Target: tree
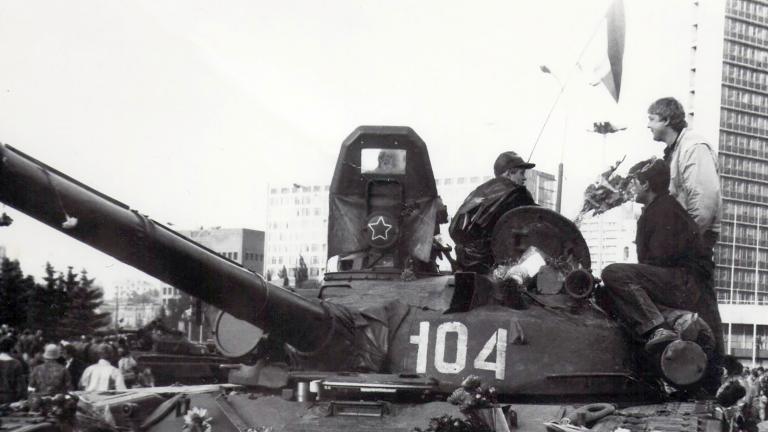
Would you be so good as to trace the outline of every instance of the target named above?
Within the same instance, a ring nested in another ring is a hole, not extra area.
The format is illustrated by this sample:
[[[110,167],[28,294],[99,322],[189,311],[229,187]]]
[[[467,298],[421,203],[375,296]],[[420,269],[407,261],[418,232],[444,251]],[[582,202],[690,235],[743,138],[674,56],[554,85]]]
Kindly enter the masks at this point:
[[[35,284],[32,276],[24,276],[18,261],[3,258],[0,267],[0,322],[9,325],[19,327],[26,325],[26,314],[29,292],[33,289]]]
[[[28,296],[27,327],[34,330],[42,330],[47,338],[54,336],[50,332],[55,327],[60,316],[55,314],[56,289],[60,275],[57,276],[54,268],[50,263],[46,263],[45,271],[46,275],[43,279],[43,284],[35,284],[30,290]]]
[[[82,335],[91,334],[96,330],[109,324],[110,320],[110,314],[103,312],[97,312],[97,309],[103,305],[103,292],[101,288],[94,285],[94,279],[88,278],[87,271],[83,269],[79,276],[79,281],[76,275],[74,279],[76,283],[68,294],[69,296],[68,306],[59,325],[59,336],[65,338]],[[64,280],[70,280],[69,276]]]

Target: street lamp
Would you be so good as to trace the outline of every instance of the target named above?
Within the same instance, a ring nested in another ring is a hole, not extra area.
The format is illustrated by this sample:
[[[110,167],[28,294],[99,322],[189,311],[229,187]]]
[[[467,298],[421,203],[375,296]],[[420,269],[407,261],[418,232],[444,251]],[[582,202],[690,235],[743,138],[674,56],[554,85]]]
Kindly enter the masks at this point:
[[[563,132],[563,141],[561,145],[560,161],[558,165],[558,178],[555,210],[559,213],[561,212],[562,198],[562,191],[564,170],[563,161],[564,150],[567,137],[567,130],[568,112],[566,109]],[[564,91],[565,87],[562,82],[555,73],[550,70],[546,65],[541,65],[540,68],[541,72],[552,76],[557,81],[560,91],[556,100],[555,105],[560,96]],[[539,137],[541,134],[540,130]],[[547,118],[548,121],[549,116]]]

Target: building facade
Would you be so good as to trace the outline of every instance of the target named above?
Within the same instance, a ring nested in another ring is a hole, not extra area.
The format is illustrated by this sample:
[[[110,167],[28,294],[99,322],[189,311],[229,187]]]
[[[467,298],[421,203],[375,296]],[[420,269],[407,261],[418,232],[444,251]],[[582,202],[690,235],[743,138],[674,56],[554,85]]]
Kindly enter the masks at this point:
[[[179,230],[178,232],[188,238],[200,244],[256,273],[263,274],[264,270],[264,232],[245,228],[216,228],[203,228],[196,230]]]
[[[580,223],[579,228],[585,240],[590,251],[593,274],[600,275],[603,268],[610,264],[617,263],[637,263],[635,240],[637,221],[640,217],[642,205],[631,202],[627,202],[604,213],[596,216],[592,215],[585,216]]]
[[[723,205],[721,236],[715,250],[716,269],[715,280],[727,350],[746,364],[764,364],[768,363],[768,263],[768,155],[768,1],[760,0],[693,1],[694,22],[692,28],[690,87],[687,109],[690,122],[697,130],[713,140],[717,146]]]
[[[327,237],[329,190],[329,185],[273,185],[268,188],[265,271],[275,279],[284,266],[288,273],[289,283],[293,284],[300,257],[304,259],[307,266],[310,279],[317,279],[324,274],[327,262]],[[453,216],[467,195],[478,186],[492,177],[489,176],[442,177],[435,180],[439,194],[448,208],[449,219]],[[527,170],[526,175],[526,185],[538,204],[554,210],[555,203],[556,181],[553,175],[535,170]],[[450,238],[447,234],[447,226],[442,226],[443,241],[451,244]],[[450,269],[450,264],[441,263],[441,268]]]

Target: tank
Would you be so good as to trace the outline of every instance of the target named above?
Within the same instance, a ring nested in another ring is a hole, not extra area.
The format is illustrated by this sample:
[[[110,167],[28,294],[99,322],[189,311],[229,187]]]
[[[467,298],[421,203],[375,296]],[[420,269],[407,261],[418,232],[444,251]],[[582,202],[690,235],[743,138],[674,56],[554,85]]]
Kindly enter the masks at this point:
[[[137,361],[137,370],[150,369],[156,385],[222,383],[227,381],[227,371],[220,366],[234,361],[205,345],[189,341],[181,331],[169,328],[163,324],[160,319],[155,319],[135,330],[114,330],[103,332],[103,336],[114,337],[119,341],[123,341],[123,347],[130,350],[133,358]]]
[[[538,207],[520,207],[503,216],[494,230],[492,248],[497,261],[522,278],[522,286],[484,275],[437,270],[436,257],[451,254],[435,237],[448,215],[437,193],[426,144],[409,127],[360,126],[343,142],[330,188],[328,252],[334,271],[327,272],[319,290],[291,290],[276,285],[120,203],[9,146],[3,146],[0,170],[0,201],[60,231],[192,295],[222,311],[216,321],[217,344],[225,355],[247,361],[236,367],[230,365],[228,386],[165,388],[148,391],[81,395],[81,402],[97,412],[110,412],[111,421],[152,431],[179,430],[187,422],[229,430],[410,430],[428,427],[431,418],[460,418],[459,408],[445,400],[469,381],[482,382],[495,399],[506,406],[504,422],[496,417],[495,431],[511,425],[527,430],[561,430],[567,417],[598,430],[630,429],[688,430],[721,428],[712,399],[699,399],[707,369],[712,370],[704,331],[671,345],[661,356],[649,358],[606,312],[590,270],[589,250],[575,225],[555,212]],[[691,316],[683,311],[671,311],[670,317]],[[61,201],[72,214],[64,215],[57,203]]]

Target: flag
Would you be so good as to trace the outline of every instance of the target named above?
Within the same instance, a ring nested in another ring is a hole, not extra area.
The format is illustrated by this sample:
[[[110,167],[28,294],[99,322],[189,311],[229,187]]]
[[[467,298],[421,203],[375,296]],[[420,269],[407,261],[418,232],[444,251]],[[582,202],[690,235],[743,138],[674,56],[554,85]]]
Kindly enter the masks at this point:
[[[623,60],[625,40],[625,21],[623,4],[622,0],[613,0],[598,28],[596,35],[589,43],[578,65],[592,75],[590,84],[595,85],[603,83],[616,102],[619,100],[621,85]]]

